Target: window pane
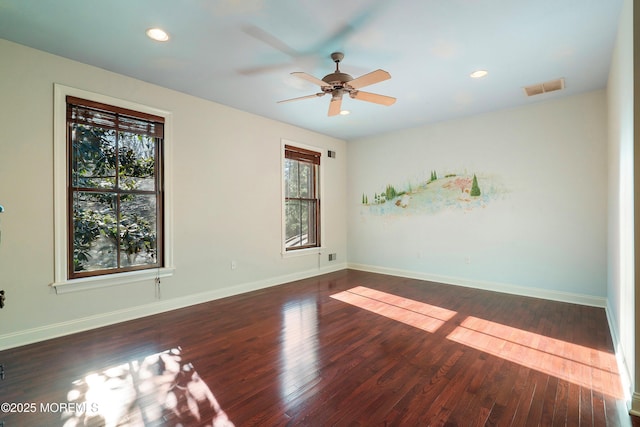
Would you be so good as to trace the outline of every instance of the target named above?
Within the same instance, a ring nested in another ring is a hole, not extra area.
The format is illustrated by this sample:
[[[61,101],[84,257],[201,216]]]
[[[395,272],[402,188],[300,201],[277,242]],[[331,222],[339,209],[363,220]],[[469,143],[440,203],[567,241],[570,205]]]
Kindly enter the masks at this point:
[[[73,222],[74,226],[73,235],[73,257],[74,271],[90,271],[117,268],[117,260],[115,195],[111,193],[98,193],[76,192],[73,199]]]
[[[299,197],[304,198],[314,198],[313,187],[313,169],[316,167],[313,164],[304,162],[299,162]]]
[[[286,213],[286,217],[285,221],[286,225],[285,247],[289,248],[301,246],[316,245],[316,202],[304,200],[290,200],[285,203]]]
[[[299,245],[306,245],[308,241],[309,226],[308,219],[308,211],[307,206],[308,202],[304,201],[300,201],[300,217],[299,219],[300,223],[299,230],[300,228],[300,233],[299,237],[300,241]]]
[[[289,159],[285,159],[285,168],[284,172],[285,186],[285,197],[299,197],[298,165],[298,161]]]
[[[148,136],[124,132],[120,133],[119,158],[119,184],[121,189],[130,190],[134,189],[151,191],[155,190],[155,139]]]
[[[74,124],[72,128],[72,186],[78,187],[112,189],[115,184],[115,146],[116,142],[115,131],[98,127]]]
[[[157,252],[156,248],[157,238],[156,215],[156,199],[155,195],[121,195],[120,202],[120,227],[119,231],[120,237],[121,263],[121,267],[144,265],[153,265],[157,263]]]
[[[305,244],[310,245],[316,245],[316,230],[317,226],[316,217],[316,201],[309,201],[306,205],[306,227],[307,231],[306,242]]]
[[[300,226],[300,201],[296,200],[288,200],[285,205],[285,222],[286,226],[285,237],[285,247],[299,246]]]

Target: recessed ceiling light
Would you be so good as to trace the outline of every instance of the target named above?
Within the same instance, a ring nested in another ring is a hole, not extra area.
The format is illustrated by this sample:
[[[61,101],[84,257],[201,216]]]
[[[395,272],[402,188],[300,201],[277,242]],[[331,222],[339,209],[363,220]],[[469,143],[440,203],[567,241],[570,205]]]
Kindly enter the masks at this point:
[[[341,110],[339,114],[342,115],[349,115],[350,113],[350,111],[348,110]]]
[[[163,30],[159,28],[149,28],[146,32],[147,36],[152,39],[156,41],[164,42],[169,40],[169,35]]]
[[[489,73],[485,70],[477,70],[473,72],[470,75],[471,78],[477,79],[485,77]]]

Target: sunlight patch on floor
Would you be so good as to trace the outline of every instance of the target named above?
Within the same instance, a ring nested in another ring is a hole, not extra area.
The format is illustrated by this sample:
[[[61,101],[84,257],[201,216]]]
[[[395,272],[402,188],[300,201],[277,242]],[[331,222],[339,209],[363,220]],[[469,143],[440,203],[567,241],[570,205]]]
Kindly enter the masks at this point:
[[[624,398],[614,353],[602,351],[475,317],[468,316],[446,337],[453,341],[521,365],[619,399]],[[431,333],[436,331],[455,316],[457,312],[422,302],[360,286],[330,296],[335,299]]]
[[[469,316],[446,337],[451,340],[530,368],[619,399],[623,397],[618,375],[616,361],[613,354],[531,332],[475,317]]]
[[[191,425],[195,423],[207,422],[219,427],[233,427],[211,391],[195,370],[192,364],[183,360],[180,347],[163,352],[91,373],[73,382],[67,396],[70,410],[62,414],[63,427],[69,427],[91,425],[118,426],[163,425],[168,422],[174,425]]]
[[[447,321],[458,313],[453,311],[418,301],[360,286],[348,290],[330,296],[341,301],[420,329],[429,332],[434,332],[439,328]]]

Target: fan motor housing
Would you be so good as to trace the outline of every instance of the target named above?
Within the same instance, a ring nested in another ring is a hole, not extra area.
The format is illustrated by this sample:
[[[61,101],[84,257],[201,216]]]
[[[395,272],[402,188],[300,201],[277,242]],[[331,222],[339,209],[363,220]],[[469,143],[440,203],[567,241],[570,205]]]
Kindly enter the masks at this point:
[[[342,85],[340,84],[346,83],[354,79],[353,78],[352,76],[348,74],[340,72],[335,72],[325,76],[322,80],[327,83],[330,84],[337,84]]]

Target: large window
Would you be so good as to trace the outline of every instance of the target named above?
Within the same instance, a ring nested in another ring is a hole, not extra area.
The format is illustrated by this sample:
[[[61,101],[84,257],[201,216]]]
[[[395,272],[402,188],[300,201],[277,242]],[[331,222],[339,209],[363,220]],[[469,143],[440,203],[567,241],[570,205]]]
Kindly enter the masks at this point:
[[[321,153],[289,145],[285,145],[284,152],[284,180],[285,216],[284,220],[285,224],[284,246],[286,251],[316,247],[320,247],[320,213],[319,186],[319,172]]]
[[[67,96],[67,219],[68,223],[67,262],[69,279],[164,267],[163,213],[163,161],[164,118],[158,116],[74,97]]]

